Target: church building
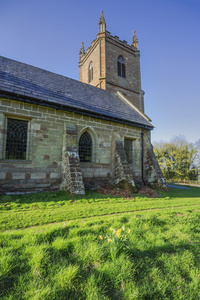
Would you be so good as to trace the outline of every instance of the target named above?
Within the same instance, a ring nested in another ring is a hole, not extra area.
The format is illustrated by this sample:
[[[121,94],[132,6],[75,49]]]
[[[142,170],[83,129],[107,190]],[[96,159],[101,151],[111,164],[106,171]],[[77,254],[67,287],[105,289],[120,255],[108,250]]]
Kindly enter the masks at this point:
[[[130,44],[116,36],[112,36],[107,30],[103,12],[101,12],[97,37],[86,51],[82,42],[79,57],[79,81],[75,80],[32,66],[0,56],[0,193],[20,193],[36,191],[57,190],[66,190],[74,194],[84,194],[86,189],[115,185],[124,186],[133,191],[137,191],[137,186],[146,185],[164,190],[168,188],[155,157],[151,143],[151,131],[154,127],[150,119],[144,112],[144,93],[141,87],[140,64],[140,52],[138,48],[138,41],[134,30],[132,43]]]

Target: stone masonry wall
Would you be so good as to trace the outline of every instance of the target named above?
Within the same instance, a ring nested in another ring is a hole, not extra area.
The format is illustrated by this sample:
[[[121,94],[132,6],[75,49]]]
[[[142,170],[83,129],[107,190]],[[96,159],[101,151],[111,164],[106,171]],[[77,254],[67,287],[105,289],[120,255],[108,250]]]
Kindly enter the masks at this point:
[[[58,120],[49,115],[48,122],[45,116],[49,113],[47,108],[34,106],[27,104],[5,99],[0,99],[0,130],[1,134],[0,139],[0,192],[9,192],[26,190],[27,192],[34,190],[36,186],[38,191],[43,190],[58,189],[60,185],[60,169],[61,151],[60,146],[62,139],[62,134],[63,130],[61,125]],[[29,121],[27,155],[27,160],[4,160],[6,141],[6,117],[14,117],[22,118]]]
[[[94,86],[99,88],[106,89],[105,84],[105,39],[96,39],[88,50],[87,54],[85,55],[83,60],[79,64],[79,79],[81,82],[88,83]],[[93,63],[93,80],[89,83],[89,67],[91,60]]]
[[[110,91],[115,92],[119,91],[123,93],[127,98],[131,102],[140,110],[143,111],[143,105],[141,97],[141,89],[140,66],[140,56],[138,53],[134,55],[134,51],[129,49],[131,47],[126,47],[120,43],[118,43],[111,38],[107,39],[106,46],[106,89]],[[117,70],[117,60],[120,55],[123,57],[125,63],[126,73],[126,78],[119,77]]]
[[[126,96],[128,100],[134,104],[138,109],[144,112],[144,104],[143,93],[141,90],[140,61],[140,55],[136,48],[127,44],[128,43],[124,41],[120,41],[118,37],[110,35],[110,32],[98,33],[97,38],[93,41],[91,45],[87,50],[85,54],[81,55],[79,65],[79,80],[82,82],[91,84],[91,85],[114,92],[120,91]],[[117,69],[117,60],[120,55],[123,57],[125,63],[126,71],[126,78],[119,77]],[[89,83],[89,77],[88,75],[89,65],[92,60],[93,64],[93,80]]]
[[[0,99],[0,193],[21,191],[26,192],[36,190],[48,190],[59,189],[63,181],[62,163],[63,159],[63,141],[66,125],[70,123],[76,125],[77,135],[77,141],[84,130],[88,130],[93,140],[93,155],[91,163],[80,163],[84,184],[89,187],[113,182],[112,177],[112,137],[114,132],[118,132],[122,143],[125,137],[132,138],[135,142],[134,157],[139,157],[141,152],[139,144],[141,129],[136,127],[72,113],[65,111],[53,109],[37,105],[33,105],[6,99]],[[6,117],[27,119],[29,123],[27,158],[26,160],[8,160],[4,159],[6,136]],[[134,160],[133,165],[134,172],[141,177],[141,163]],[[68,178],[64,185],[69,186]]]

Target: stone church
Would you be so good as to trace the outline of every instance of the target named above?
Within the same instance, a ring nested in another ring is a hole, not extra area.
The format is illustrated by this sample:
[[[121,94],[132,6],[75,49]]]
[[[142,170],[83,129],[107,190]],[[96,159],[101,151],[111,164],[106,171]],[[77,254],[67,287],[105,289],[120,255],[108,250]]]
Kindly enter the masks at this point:
[[[99,32],[89,48],[85,51],[82,43],[79,60],[79,81],[75,80],[32,66],[0,56],[0,193],[15,193],[51,190],[66,190],[74,194],[84,194],[86,188],[95,188],[99,186],[114,185],[123,185],[135,191],[138,185],[146,185],[162,189],[167,189],[167,185],[154,155],[150,134],[154,127],[150,119],[144,112],[144,93],[141,88],[140,63],[140,52],[138,48],[138,41],[134,31],[132,43],[129,45],[126,41],[122,41],[116,36],[112,36],[107,30],[102,11],[99,23]]]

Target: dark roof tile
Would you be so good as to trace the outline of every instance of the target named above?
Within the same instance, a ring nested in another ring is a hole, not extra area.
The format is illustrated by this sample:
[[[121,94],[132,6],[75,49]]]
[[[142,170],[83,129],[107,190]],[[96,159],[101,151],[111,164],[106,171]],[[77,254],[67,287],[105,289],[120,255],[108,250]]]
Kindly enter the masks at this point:
[[[145,126],[149,129],[153,129],[153,125],[145,118],[135,110],[128,105],[115,94],[69,78],[38,68],[19,62],[0,56],[0,91],[17,94],[21,96],[31,97],[40,100],[46,101],[50,104],[57,104],[91,113],[104,116],[108,118],[114,118],[121,122],[125,121],[140,126]]]

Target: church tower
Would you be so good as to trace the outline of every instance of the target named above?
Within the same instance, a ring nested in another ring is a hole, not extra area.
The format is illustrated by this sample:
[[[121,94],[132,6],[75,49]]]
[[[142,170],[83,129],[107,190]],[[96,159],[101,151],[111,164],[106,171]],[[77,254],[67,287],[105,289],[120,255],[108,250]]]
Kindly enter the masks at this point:
[[[103,14],[102,10],[99,22],[99,31],[96,39],[92,41],[91,45],[85,52],[83,41],[79,54],[79,81],[113,92],[119,92],[122,94],[134,105],[142,112],[144,112],[144,102],[143,97],[144,93],[141,89],[140,60],[140,52],[138,49],[138,41],[134,30],[133,35],[133,39],[131,44],[129,46],[125,40],[121,41],[118,36],[112,36],[109,31],[106,30],[106,23]]]

